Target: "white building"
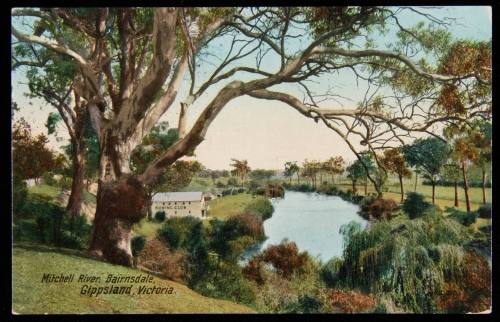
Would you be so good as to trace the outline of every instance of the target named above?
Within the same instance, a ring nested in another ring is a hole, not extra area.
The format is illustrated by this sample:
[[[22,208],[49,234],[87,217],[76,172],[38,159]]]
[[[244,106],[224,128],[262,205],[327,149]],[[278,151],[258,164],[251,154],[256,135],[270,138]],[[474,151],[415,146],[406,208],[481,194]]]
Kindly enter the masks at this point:
[[[160,211],[164,211],[167,218],[172,217],[176,217],[193,216],[201,219],[207,217],[207,213],[208,207],[202,192],[166,192],[162,193],[157,193],[152,200],[152,213],[155,214]]]

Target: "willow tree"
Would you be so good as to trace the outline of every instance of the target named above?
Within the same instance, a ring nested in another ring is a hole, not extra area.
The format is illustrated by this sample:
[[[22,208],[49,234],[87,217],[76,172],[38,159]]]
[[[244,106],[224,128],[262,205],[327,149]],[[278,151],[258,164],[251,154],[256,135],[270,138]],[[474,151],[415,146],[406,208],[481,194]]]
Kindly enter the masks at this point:
[[[414,131],[429,132],[431,126],[441,122],[468,118],[484,105],[475,106],[460,115],[449,115],[425,105],[443,85],[464,79],[480,79],[488,84],[490,80],[482,68],[491,68],[487,59],[464,70],[439,72],[438,68],[444,54],[451,49],[448,33],[425,24],[405,28],[399,18],[408,11],[441,26],[447,24],[414,8],[355,7],[275,8],[118,8],[72,9],[64,8],[16,9],[11,12],[14,17],[27,17],[24,24],[33,26],[33,20],[41,22],[31,33],[13,24],[12,35],[19,41],[33,44],[69,57],[78,65],[78,75],[82,80],[76,88],[99,139],[100,157],[97,205],[90,251],[114,263],[131,265],[130,232],[132,224],[143,218],[149,203],[145,187],[156,180],[167,167],[183,156],[191,153],[203,140],[211,124],[227,103],[242,95],[284,102],[305,116],[321,122],[338,134],[356,154],[356,141],[372,150],[383,147],[394,138],[399,143],[402,136]],[[158,156],[140,175],[131,173],[129,156],[141,140],[168,110],[173,109],[176,97],[179,101],[179,140]],[[336,98],[333,89],[313,88],[319,79],[321,84],[336,84],[324,79],[349,71],[365,83],[395,90],[399,94],[373,101],[373,92],[368,93],[357,108],[339,108],[320,104],[318,97]],[[192,105],[210,92],[210,97],[191,127],[187,127],[187,116]],[[395,45],[387,49],[382,39],[372,37],[390,29],[397,32]],[[432,57],[432,65],[426,61],[413,62],[408,56],[417,53]],[[189,79],[185,97],[178,97],[184,78]],[[304,93],[304,99],[295,98],[298,89]],[[278,91],[282,84],[291,91]],[[394,111],[389,111],[389,106],[400,104]]]

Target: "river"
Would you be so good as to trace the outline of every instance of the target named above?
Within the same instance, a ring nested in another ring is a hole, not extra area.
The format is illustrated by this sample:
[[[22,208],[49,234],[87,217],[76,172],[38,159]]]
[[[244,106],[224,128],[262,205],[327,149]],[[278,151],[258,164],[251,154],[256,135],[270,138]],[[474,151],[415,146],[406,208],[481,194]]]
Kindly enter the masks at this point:
[[[339,231],[341,226],[352,221],[359,222],[364,228],[368,222],[357,214],[359,207],[336,196],[328,196],[316,193],[309,193],[286,191],[284,199],[271,199],[275,210],[272,217],[264,222],[265,233],[268,238],[263,244],[247,252],[243,257],[247,259],[252,256],[259,250],[265,249],[268,245],[278,244],[285,238],[296,243],[300,251],[306,251],[314,257],[319,257],[324,263],[335,256],[341,256],[343,249],[343,237]]]

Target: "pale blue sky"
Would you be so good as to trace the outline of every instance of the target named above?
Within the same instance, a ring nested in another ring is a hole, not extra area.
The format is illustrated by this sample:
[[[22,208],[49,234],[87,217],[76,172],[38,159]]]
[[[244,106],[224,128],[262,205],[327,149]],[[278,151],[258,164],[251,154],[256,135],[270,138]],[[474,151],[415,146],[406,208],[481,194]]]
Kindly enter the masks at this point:
[[[283,103],[259,100],[244,96],[231,101],[218,116],[208,131],[205,141],[200,144],[196,151],[196,158],[207,167],[215,169],[229,168],[230,158],[248,159],[251,168],[269,168],[278,169],[283,167],[284,162],[293,160],[302,162],[304,158],[324,160],[333,155],[343,155],[347,160],[352,160],[354,156],[342,140],[333,132],[324,126],[304,117]],[[490,7],[446,7],[426,11],[441,19],[446,16],[457,18],[450,30],[455,38],[487,39],[491,38],[491,14]],[[45,106],[38,100],[31,100],[32,106],[22,94],[27,90],[21,69],[13,74],[12,83],[13,88],[12,95],[14,101],[18,102],[22,109],[18,116],[24,116],[32,125],[35,132],[46,132],[45,123],[48,113],[55,110]],[[332,83],[337,92],[349,97],[351,101],[343,100],[344,106],[353,105],[363,98],[365,87],[361,82],[358,88],[351,73],[341,73]],[[212,88],[190,108],[189,124],[191,124],[209,100],[215,96],[220,85]],[[185,98],[185,85],[172,108],[162,117],[173,125],[177,123],[179,100]],[[408,13],[402,21],[407,28],[419,20],[412,14]],[[51,138],[51,142],[55,147],[67,143],[67,136],[61,126],[62,142],[56,142],[55,138]],[[264,62],[264,66],[269,67],[278,66],[274,57]],[[297,88],[282,84],[277,90],[294,91]]]

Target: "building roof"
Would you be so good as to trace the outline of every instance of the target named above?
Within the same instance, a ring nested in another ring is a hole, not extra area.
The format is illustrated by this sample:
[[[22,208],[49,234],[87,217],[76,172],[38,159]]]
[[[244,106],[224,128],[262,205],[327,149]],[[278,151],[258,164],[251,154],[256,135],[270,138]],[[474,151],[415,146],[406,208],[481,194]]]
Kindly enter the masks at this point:
[[[153,198],[153,202],[160,202],[181,201],[201,201],[202,197],[202,192],[164,192],[162,193],[157,193]]]

